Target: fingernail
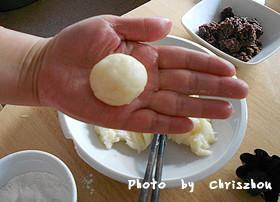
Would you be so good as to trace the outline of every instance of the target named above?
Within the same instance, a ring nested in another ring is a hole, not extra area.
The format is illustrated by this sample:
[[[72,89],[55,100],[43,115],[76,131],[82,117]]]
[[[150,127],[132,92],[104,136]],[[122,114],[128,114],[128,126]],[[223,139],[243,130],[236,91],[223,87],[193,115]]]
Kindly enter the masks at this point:
[[[222,59],[227,66],[235,70],[235,66],[230,62],[222,58]]]
[[[228,109],[230,111],[232,112],[230,113],[234,113],[235,110],[234,109],[232,103],[229,102]]]
[[[167,23],[171,22],[171,20],[167,18],[163,17],[150,17],[153,19],[165,21]]]

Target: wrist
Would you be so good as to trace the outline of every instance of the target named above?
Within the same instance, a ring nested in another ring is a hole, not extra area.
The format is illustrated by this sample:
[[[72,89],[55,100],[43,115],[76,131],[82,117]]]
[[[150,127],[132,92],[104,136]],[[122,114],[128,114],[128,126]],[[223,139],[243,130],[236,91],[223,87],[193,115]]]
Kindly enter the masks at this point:
[[[41,38],[32,45],[23,59],[21,64],[20,67],[19,78],[17,81],[19,88],[21,91],[23,96],[28,94],[27,99],[28,97],[27,103],[24,104],[26,104],[40,106],[38,105],[42,105],[42,103],[39,96],[39,88],[38,81],[41,69],[42,69],[43,64],[44,56],[46,52],[47,46],[49,39],[43,38]]]
[[[0,27],[0,43],[1,47],[0,52],[0,72],[1,76],[0,85],[0,103],[30,105],[39,105],[40,103],[38,96],[37,89],[37,85],[36,81],[38,76],[38,72],[40,68],[40,60],[45,42],[47,39],[14,31]]]

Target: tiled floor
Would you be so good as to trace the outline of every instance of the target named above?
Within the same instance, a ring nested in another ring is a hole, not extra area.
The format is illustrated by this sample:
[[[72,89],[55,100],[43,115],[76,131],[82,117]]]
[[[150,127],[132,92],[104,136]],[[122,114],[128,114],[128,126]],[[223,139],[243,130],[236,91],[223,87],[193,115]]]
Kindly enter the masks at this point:
[[[11,11],[5,12],[0,13],[0,25],[5,27],[24,32],[41,36],[50,36],[56,33],[63,28],[68,25],[88,17],[103,14],[108,14],[121,15],[147,2],[149,0],[64,0],[38,0],[38,1],[26,7]]]

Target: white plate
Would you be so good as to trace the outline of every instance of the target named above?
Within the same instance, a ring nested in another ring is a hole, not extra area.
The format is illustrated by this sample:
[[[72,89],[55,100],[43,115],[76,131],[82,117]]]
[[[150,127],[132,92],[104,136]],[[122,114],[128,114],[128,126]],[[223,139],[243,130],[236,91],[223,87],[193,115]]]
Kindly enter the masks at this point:
[[[182,18],[182,23],[185,28],[191,36],[201,44],[205,46],[220,56],[228,60],[237,65],[241,65],[245,66],[258,64],[269,57],[277,51],[280,47],[280,14],[265,6],[251,0],[203,0],[190,9]],[[264,33],[261,37],[261,40],[263,44],[263,48],[261,52],[254,57],[249,61],[245,62],[235,58],[229,55],[211,45],[196,34],[200,25],[209,23],[213,21],[219,21],[219,16],[221,11],[225,8],[229,6],[233,8],[234,13],[239,16],[244,16],[251,18],[256,18],[260,22],[263,27]]]
[[[164,161],[163,174],[162,178],[168,187],[181,186],[181,179],[188,181],[196,181],[204,178],[212,174],[218,170],[231,159],[239,147],[243,139],[247,123],[247,106],[245,100],[229,100],[233,105],[235,112],[231,117],[225,120],[213,120],[213,125],[214,129],[217,133],[218,141],[212,147],[213,153],[211,156],[200,158],[191,153],[188,147],[175,144],[169,141],[167,145]],[[131,149],[123,143],[119,143],[113,146],[113,149],[108,150],[100,142],[95,134],[91,125],[78,121],[62,113],[59,113],[59,120],[65,136],[73,140],[76,149],[81,158],[91,166],[103,174],[121,182],[128,183],[129,179],[143,178],[145,171],[149,149],[139,154]],[[177,37],[170,36],[156,43],[160,45],[175,45],[193,49],[208,53],[210,52],[199,45],[187,40]]]

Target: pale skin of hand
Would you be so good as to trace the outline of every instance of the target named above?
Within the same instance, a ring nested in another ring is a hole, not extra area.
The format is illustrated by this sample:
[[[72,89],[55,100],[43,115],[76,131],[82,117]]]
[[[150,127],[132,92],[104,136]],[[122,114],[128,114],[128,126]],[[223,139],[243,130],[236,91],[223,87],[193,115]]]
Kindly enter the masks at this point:
[[[158,40],[165,37],[171,29],[171,23],[168,19],[156,18],[122,18],[114,16],[98,16],[80,22],[68,27],[50,39],[40,39],[32,48],[35,52],[31,64],[36,67],[36,71],[33,70],[33,98],[35,105],[51,106],[73,117],[88,123],[93,123],[105,127],[143,132],[162,133],[183,133],[192,129],[192,123],[187,117],[220,118],[228,118],[234,109],[227,101],[189,97],[189,95],[201,95],[225,97],[240,99],[246,97],[248,92],[248,87],[246,83],[238,79],[230,78],[236,73],[233,65],[217,57],[177,47],[157,47],[139,43]],[[148,73],[148,82],[142,94],[128,105],[117,107],[110,106],[103,103],[94,96],[89,84],[89,75],[91,70],[96,63],[106,56],[118,52],[131,55],[144,64]]]

